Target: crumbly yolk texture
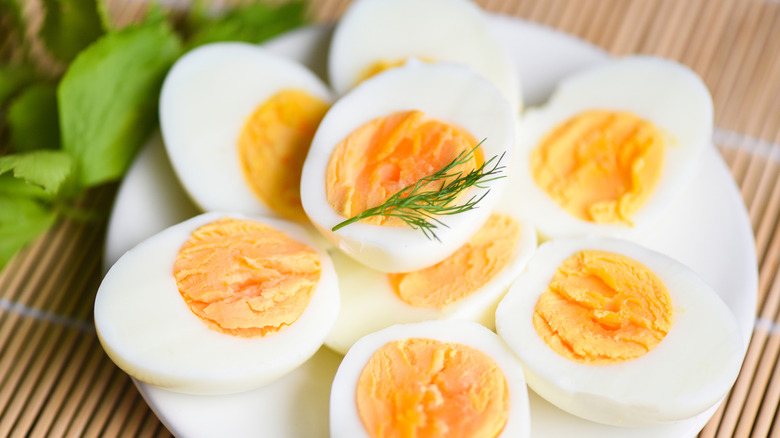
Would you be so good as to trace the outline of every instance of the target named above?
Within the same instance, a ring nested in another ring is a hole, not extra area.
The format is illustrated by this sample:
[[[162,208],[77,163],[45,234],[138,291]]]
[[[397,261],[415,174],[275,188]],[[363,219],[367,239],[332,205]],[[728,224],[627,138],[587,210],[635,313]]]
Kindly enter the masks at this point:
[[[354,131],[335,147],[329,161],[326,173],[326,194],[328,202],[336,212],[345,217],[350,218],[370,208],[383,204],[389,197],[449,164],[461,153],[474,149],[478,145],[473,136],[460,127],[430,118],[420,111],[403,111],[372,120]],[[468,162],[454,168],[452,173],[473,171],[483,163],[484,157],[481,147],[476,149]],[[393,225],[401,225],[400,219],[375,216],[364,220],[365,223]],[[431,183],[438,187],[443,181]]]
[[[543,138],[531,156],[531,170],[536,183],[562,208],[576,218],[589,222],[632,225],[632,216],[645,204],[660,180],[664,157],[664,140],[659,130],[652,124],[631,113],[599,110],[591,110],[577,115],[560,125]]]
[[[505,376],[493,359],[481,351],[465,345],[420,338],[412,338],[388,343],[372,355],[358,379],[356,398],[358,414],[366,431],[371,438],[400,437],[447,437],[494,438],[503,430],[508,418],[510,399]]]
[[[225,218],[198,228],[180,250],[174,264],[174,276],[180,293],[192,311],[211,328],[220,332],[241,337],[254,337],[276,332],[296,321],[306,308],[317,286],[321,270],[319,256],[314,250],[267,225],[252,221]]]
[[[441,262],[425,269],[408,273],[388,274],[390,284],[401,299],[412,306],[441,309],[470,295],[492,279],[511,261],[516,246],[521,234],[519,223],[508,215],[494,214],[486,222],[481,229],[453,254]]]
[[[548,287],[538,300],[533,315],[533,324],[540,337],[557,353],[576,362],[597,365],[614,364],[641,356],[657,346],[670,330],[673,320],[672,302],[667,288],[651,270],[629,257],[605,251],[584,250],[563,261],[554,275]]]
[[[256,196],[275,211],[290,219],[301,221],[306,219],[300,198],[300,182],[303,165],[316,129],[329,108],[329,104],[321,99],[300,90],[284,90],[277,93],[259,105],[246,121],[238,139],[238,152],[243,173],[253,192]]]

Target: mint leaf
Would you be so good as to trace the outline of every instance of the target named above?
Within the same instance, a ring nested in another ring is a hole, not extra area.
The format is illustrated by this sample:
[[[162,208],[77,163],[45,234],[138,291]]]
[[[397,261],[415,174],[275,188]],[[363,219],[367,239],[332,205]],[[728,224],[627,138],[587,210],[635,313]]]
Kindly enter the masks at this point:
[[[12,258],[15,253],[30,241],[51,226],[55,222],[57,215],[50,207],[28,198],[0,195],[0,270]]]
[[[30,66],[24,65],[2,65],[0,68],[0,105],[3,105],[7,100],[26,86],[35,81],[36,77],[34,71]]]
[[[126,170],[137,151],[157,124],[158,97],[161,85],[167,71],[181,52],[181,42],[165,22],[154,22],[108,34],[80,53],[67,70],[58,88],[58,99],[63,149],[71,154],[76,163],[76,183],[83,188],[118,179]]]
[[[201,14],[191,17],[191,26],[195,28],[188,45],[192,48],[204,44],[221,41],[239,41],[257,43],[302,25],[306,23],[305,14],[305,3],[301,1],[297,1],[277,6],[273,6],[263,3],[258,3],[235,9],[220,17],[208,18]]]
[[[71,61],[83,49],[93,42],[103,33],[101,19],[98,12],[97,0],[42,0],[45,11],[45,17],[39,35],[45,43],[52,55],[63,61]]]
[[[42,149],[58,149],[60,145],[60,135],[57,109],[56,88],[55,84],[39,83],[28,87],[15,99],[9,105],[6,118],[10,133],[10,142],[15,151],[28,151]]]
[[[70,174],[72,167],[72,161],[69,155],[62,151],[54,151],[43,150],[38,151],[7,155],[0,157],[0,175],[10,171],[14,177],[21,179],[30,184],[41,187],[46,194],[53,195],[57,193]]]

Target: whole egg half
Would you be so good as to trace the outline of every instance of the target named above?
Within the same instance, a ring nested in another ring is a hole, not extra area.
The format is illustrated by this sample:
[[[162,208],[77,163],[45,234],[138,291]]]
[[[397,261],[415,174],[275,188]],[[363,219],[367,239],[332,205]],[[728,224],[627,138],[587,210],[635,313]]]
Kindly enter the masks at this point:
[[[319,248],[302,227],[282,220],[250,218],[211,211],[166,229],[142,242],[124,254],[107,273],[97,292],[94,311],[95,324],[100,342],[111,359],[124,371],[138,380],[178,392],[208,394],[238,392],[261,386],[282,376],[304,362],[316,352],[336,318],[340,306],[336,275],[327,253]]]
[[[527,111],[518,128],[517,172],[512,190],[520,207],[530,215],[544,238],[571,237],[592,234],[631,238],[637,237],[646,231],[684,189],[696,171],[702,151],[711,144],[713,109],[710,94],[700,78],[686,67],[672,61],[648,56],[633,56],[613,60],[570,77],[560,84],[546,105]]]
[[[231,42],[204,45],[189,52],[177,61],[165,79],[160,96],[160,122],[166,149],[176,174],[187,192],[199,207],[207,211],[233,211],[251,215],[277,216],[300,221],[306,218],[300,203],[300,172],[314,132],[331,103],[331,92],[323,82],[304,66],[250,44]]]
[[[521,360],[529,387],[557,407],[591,421],[620,426],[643,426],[685,420],[705,411],[720,401],[730,389],[740,369],[744,349],[742,337],[734,316],[713,290],[690,269],[666,256],[625,241],[593,237],[547,241],[538,248],[528,266],[499,304],[496,314],[497,332]]]
[[[365,336],[352,346],[340,365],[332,384],[330,404],[330,431],[333,438],[348,438],[393,436],[498,437],[524,438],[530,436],[530,417],[527,391],[522,369],[516,358],[495,333],[474,322],[459,320],[447,320],[395,325]]]
[[[489,177],[478,184],[466,187],[451,206],[477,200],[475,207],[456,214],[436,217],[426,222],[439,225],[434,231],[438,239],[432,238],[394,218],[379,216],[356,222],[333,231],[336,226],[368,209],[378,207],[408,187],[464,157],[464,163],[450,169],[450,176],[422,186],[420,192],[440,192],[443,183],[456,181],[478,173],[478,168],[484,164],[485,174],[494,169],[500,177],[505,175],[504,164],[510,162],[515,138],[515,121],[511,108],[496,88],[466,67],[454,64],[409,62],[404,66],[383,73],[364,82],[338,101],[326,115],[316,133],[304,165],[301,183],[301,201],[308,217],[329,240],[360,263],[382,272],[407,272],[424,268],[438,263],[464,244],[484,223],[500,199],[506,179]]]
[[[359,0],[352,3],[339,22],[331,42],[328,63],[330,84],[337,93],[344,94],[364,79],[388,68],[402,64],[409,58],[416,58],[428,62],[448,62],[466,65],[491,82],[498,88],[516,111],[522,104],[519,81],[516,70],[508,56],[490,31],[484,12],[473,2],[466,0]]]

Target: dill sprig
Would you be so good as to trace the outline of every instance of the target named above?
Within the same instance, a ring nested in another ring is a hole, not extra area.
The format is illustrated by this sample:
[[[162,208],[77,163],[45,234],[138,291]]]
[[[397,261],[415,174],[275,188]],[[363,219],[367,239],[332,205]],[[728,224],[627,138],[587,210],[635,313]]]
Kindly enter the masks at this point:
[[[464,175],[462,170],[455,172],[455,168],[468,162],[484,140],[470,150],[462,152],[447,165],[390,196],[383,204],[366,210],[334,226],[332,232],[348,225],[373,216],[398,217],[413,229],[420,229],[428,239],[440,240],[434,230],[440,226],[448,227],[437,217],[458,214],[473,209],[489,192],[484,192],[480,197],[473,196],[463,204],[454,203],[461,193],[472,187],[485,188],[484,184],[505,177],[504,175],[499,175],[506,167],[500,164],[505,154],[494,156],[475,169]],[[429,184],[441,181],[438,189],[425,189]]]

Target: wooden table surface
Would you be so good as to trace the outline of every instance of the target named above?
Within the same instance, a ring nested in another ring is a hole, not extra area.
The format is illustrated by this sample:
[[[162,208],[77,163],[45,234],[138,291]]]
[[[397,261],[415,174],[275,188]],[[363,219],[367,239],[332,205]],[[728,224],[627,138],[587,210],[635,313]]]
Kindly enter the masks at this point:
[[[702,77],[713,95],[715,110],[714,140],[740,188],[754,230],[759,267],[758,318],[740,377],[720,409],[702,432],[701,437],[780,437],[778,405],[780,401],[780,276],[777,269],[780,262],[780,57],[780,2],[765,0],[478,0],[482,8],[556,28],[584,39],[615,54],[649,53],[675,59],[691,67]],[[169,436],[126,376],[106,357],[97,340],[91,314],[94,295],[102,276],[101,257],[106,223],[97,226],[64,221],[28,247],[0,273],[0,436]],[[349,0],[323,0],[310,3],[315,22],[335,22],[349,4]],[[119,20],[132,21],[143,5],[133,0],[109,0],[109,11]],[[116,184],[93,191],[84,202],[109,207],[116,193]]]

